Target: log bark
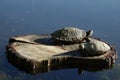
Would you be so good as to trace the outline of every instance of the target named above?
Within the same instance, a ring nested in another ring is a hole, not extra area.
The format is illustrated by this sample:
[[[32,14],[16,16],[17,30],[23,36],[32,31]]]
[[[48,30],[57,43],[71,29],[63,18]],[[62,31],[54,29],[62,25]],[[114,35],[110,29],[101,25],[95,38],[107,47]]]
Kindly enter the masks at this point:
[[[83,57],[79,54],[81,54],[79,50],[79,44],[61,44],[57,43],[53,40],[52,40],[50,35],[26,35],[24,36],[20,36],[12,37],[9,39],[9,43],[6,48],[6,50],[8,61],[20,69],[30,73],[35,74],[39,72],[46,72],[55,69],[59,69],[69,67],[80,67],[80,71],[82,66],[82,70],[83,69],[94,69],[98,68],[102,69],[107,68],[111,68],[113,63],[115,62],[117,54],[116,55],[116,51],[111,45],[111,50],[106,53],[103,55],[91,57]],[[94,68],[92,68],[93,67],[94,65]]]

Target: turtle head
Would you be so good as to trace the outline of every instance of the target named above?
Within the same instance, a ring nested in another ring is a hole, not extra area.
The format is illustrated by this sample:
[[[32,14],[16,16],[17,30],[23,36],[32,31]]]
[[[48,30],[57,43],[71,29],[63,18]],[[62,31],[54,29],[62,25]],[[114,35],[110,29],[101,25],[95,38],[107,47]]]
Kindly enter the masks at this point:
[[[86,37],[92,37],[93,33],[93,30],[90,30],[86,32]]]
[[[83,43],[82,42],[79,46],[80,49],[84,49],[85,47]]]

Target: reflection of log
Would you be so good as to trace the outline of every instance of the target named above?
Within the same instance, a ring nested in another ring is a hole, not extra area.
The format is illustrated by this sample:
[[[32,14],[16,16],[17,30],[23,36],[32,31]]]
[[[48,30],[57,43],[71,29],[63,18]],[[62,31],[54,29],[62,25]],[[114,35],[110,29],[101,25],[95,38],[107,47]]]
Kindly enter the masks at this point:
[[[54,43],[54,42],[49,35],[27,35],[25,36],[11,37],[8,44],[6,49],[7,55],[9,62],[23,70],[25,70],[31,73],[36,73],[41,71],[43,72],[47,72],[41,70],[45,70],[51,67],[52,66],[60,65],[65,66],[77,65],[88,66],[94,66],[96,67],[101,66],[103,68],[107,66],[107,67],[111,67],[111,66],[114,62],[116,58],[116,53],[115,49],[111,47],[111,48],[110,52],[103,55],[91,57],[84,57],[80,56],[79,48],[79,44],[70,44],[62,46],[59,44]]]

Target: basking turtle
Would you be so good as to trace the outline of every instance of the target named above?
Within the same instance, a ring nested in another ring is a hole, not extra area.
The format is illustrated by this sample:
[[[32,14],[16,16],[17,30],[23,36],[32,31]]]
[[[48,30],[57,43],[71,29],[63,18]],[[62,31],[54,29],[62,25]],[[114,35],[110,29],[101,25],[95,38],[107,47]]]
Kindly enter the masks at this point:
[[[52,33],[51,34],[52,38],[57,41],[63,42],[66,43],[64,42],[75,43],[82,42],[82,40],[86,37],[91,37],[93,33],[93,30],[87,31],[87,32],[83,30],[73,27],[65,27]]]
[[[84,53],[85,56],[95,56],[100,55],[105,53],[111,49],[110,45],[109,45],[106,43],[96,39],[90,38],[85,38],[84,40],[85,42],[80,43],[80,47],[79,45],[80,49],[80,51]]]

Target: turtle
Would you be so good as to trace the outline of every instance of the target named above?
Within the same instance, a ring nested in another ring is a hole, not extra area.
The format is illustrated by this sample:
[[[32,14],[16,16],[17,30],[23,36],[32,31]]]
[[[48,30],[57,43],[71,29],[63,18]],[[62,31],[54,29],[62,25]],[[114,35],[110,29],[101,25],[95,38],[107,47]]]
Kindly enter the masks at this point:
[[[96,56],[104,54],[111,49],[110,45],[100,40],[92,38],[84,38],[84,41],[81,43],[80,43],[79,47],[81,52],[85,53],[84,54],[84,56]]]
[[[53,38],[56,42],[57,41],[65,43],[67,42],[70,43],[77,43],[82,42],[82,40],[86,37],[92,37],[93,31],[94,30],[90,30],[86,32],[87,31],[74,27],[64,27],[64,28],[57,30],[52,33],[51,32],[52,40]]]

